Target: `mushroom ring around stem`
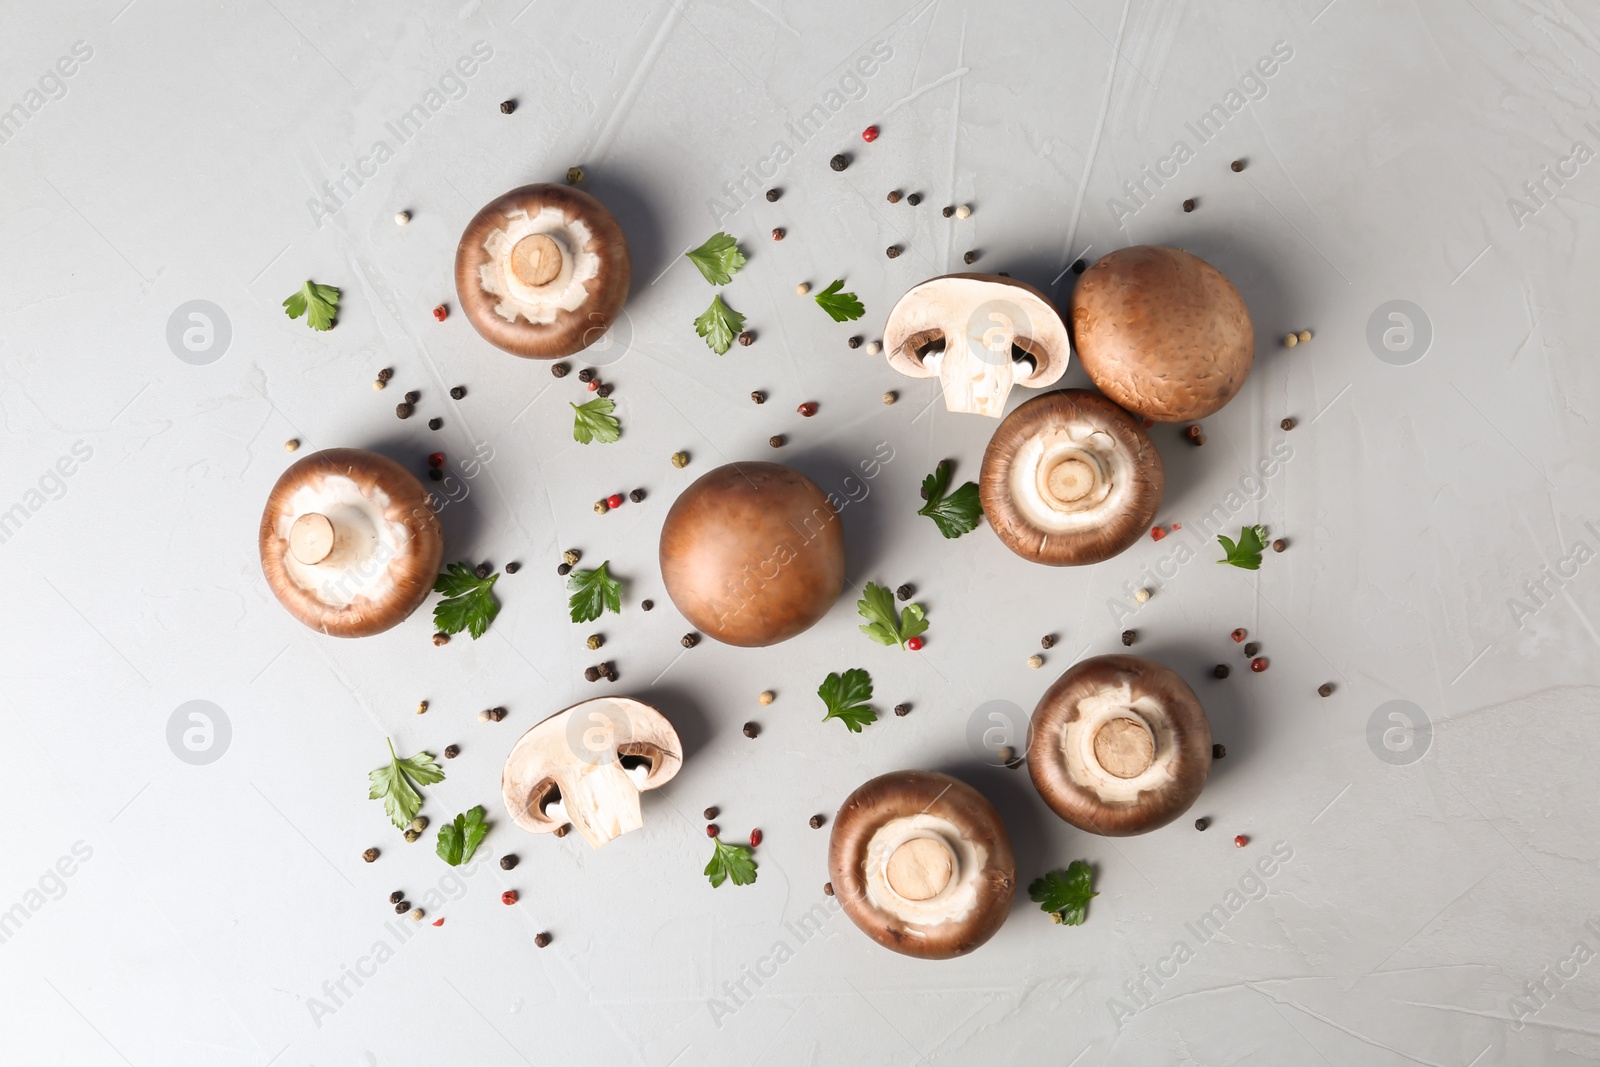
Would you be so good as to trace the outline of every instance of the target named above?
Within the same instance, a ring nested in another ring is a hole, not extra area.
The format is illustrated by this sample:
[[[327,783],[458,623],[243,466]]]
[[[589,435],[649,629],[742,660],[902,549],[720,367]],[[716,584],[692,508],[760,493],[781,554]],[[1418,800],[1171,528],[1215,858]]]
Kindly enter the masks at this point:
[[[508,812],[519,827],[534,833],[550,833],[569,823],[595,848],[643,825],[639,793],[660,787],[676,775],[682,763],[682,744],[670,722],[655,708],[629,697],[604,697],[585,701],[551,715],[521,735],[505,761],[502,779],[503,799]]]
[[[984,513],[995,532],[1012,551],[1032,561],[1054,565],[1090,564],[1113,557],[1133,544],[1154,521],[1164,490],[1164,470],[1160,456],[1137,419],[1101,395],[1071,388],[1033,398],[1008,415],[991,438],[982,463],[978,488]]]
[[[939,377],[948,410],[1000,417],[1013,384],[1039,389],[1057,381],[1066,370],[1070,354],[1069,332],[1059,312],[1042,292],[1020,281],[988,274],[955,274],[930,279],[912,288],[893,306],[884,330],[885,355],[892,368],[910,377]]]
[[[950,776],[928,771],[899,771],[872,779],[850,795],[835,817],[829,847],[829,869],[836,897],[855,924],[880,944],[902,954],[940,960],[962,955],[982,945],[1000,928],[1009,913],[1015,882],[1015,863],[1011,843],[997,811],[977,790]]]
[[[309,454],[284,470],[270,494],[260,523],[258,545],[263,572],[272,591],[288,611],[306,625],[332,637],[361,637],[385,631],[407,618],[432,591],[443,553],[443,539],[433,499],[413,475],[389,458],[359,449],[337,448]]]
[[[1152,661],[1131,655],[1107,655],[1084,660],[1068,669],[1044,695],[1032,716],[1027,764],[1034,787],[1057,815],[1080,829],[1106,836],[1129,836],[1157,829],[1183,814],[1200,794],[1210,770],[1212,741],[1208,720],[1193,690],[1173,670]]]
[[[555,184],[536,184],[515,189],[491,201],[470,221],[458,244],[455,265],[456,290],[463,310],[478,333],[499,348],[525,358],[552,359],[573,355],[599,341],[621,311],[629,289],[631,268],[627,243],[615,218],[597,199],[579,190]]]

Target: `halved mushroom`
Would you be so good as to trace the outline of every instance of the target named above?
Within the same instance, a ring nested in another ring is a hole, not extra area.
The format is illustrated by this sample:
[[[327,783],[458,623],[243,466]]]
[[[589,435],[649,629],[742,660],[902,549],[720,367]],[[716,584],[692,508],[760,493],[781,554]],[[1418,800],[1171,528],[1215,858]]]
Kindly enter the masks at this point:
[[[838,812],[830,837],[829,868],[835,895],[854,923],[880,944],[903,954],[931,959],[954,958],[978,948],[996,932],[1008,917],[1015,884],[1015,863],[1009,836],[995,808],[971,786],[942,773],[912,770],[889,773],[868,781],[850,795]]]
[[[263,572],[273,593],[288,611],[307,626],[334,637],[362,637],[396,626],[422,604],[434,585],[443,552],[443,538],[433,502],[419,481],[396,461],[360,449],[338,448],[314,452],[291,465],[279,478],[268,499],[259,528],[259,550]]]
[[[571,355],[597,342],[614,321],[628,294],[631,271],[629,251],[620,227],[609,211],[589,194],[560,184],[534,184],[515,189],[491,201],[473,217],[459,241],[455,263],[455,280],[461,307],[478,333],[497,347],[525,358],[554,359]]]
[[[1039,396],[1018,407],[1000,425],[986,449],[978,484],[984,514],[1000,539],[1014,552],[1032,561],[1054,565],[1088,564],[1110,558],[1133,544],[1154,519],[1164,491],[1164,468],[1158,453],[1137,419],[1105,398],[1085,390],[1067,389]]]
[[[1137,415],[1164,422],[1197,420],[1209,416],[1226,404],[1241,389],[1253,362],[1254,335],[1250,316],[1238,291],[1219,271],[1198,257],[1178,249],[1156,246],[1135,246],[1116,251],[1095,262],[1079,279],[1071,301],[1072,337],[1085,372],[1108,397]]]
[[[516,824],[533,833],[551,833],[570,822],[595,849],[642,824],[639,792],[657,788],[671,779],[681,767],[682,745],[672,725],[657,709],[628,697],[602,697],[582,702],[552,715],[522,734],[508,756],[503,769],[503,800]]]
[[[1045,693],[1032,716],[1027,763],[1034,786],[1057,815],[1080,829],[1106,836],[1130,836],[1159,828],[1181,815],[1198,798],[1210,770],[1212,740],[1208,720],[1194,692],[1172,669],[1140,657],[1119,654],[1094,657],[1073,665]]]
[[[892,368],[910,377],[940,377],[948,410],[1000,417],[1013,384],[1039,389],[1057,381],[1067,369],[1070,347],[1067,329],[1058,311],[1041,291],[1016,280],[985,274],[953,274],[931,279],[912,288],[892,307],[884,332],[885,353]]]
[[[843,587],[845,564],[842,520],[827,494],[801,473],[776,463],[745,462],[725,465],[708,472],[683,491],[667,513],[660,537],[659,559],[664,584],[675,606],[693,625],[723,643],[746,647],[772,645],[801,633],[822,618],[837,600]]]

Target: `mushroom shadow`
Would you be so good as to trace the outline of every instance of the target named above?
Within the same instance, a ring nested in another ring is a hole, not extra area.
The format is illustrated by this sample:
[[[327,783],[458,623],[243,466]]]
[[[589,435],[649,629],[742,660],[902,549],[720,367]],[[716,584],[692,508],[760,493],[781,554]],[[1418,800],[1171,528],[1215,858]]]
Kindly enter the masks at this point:
[[[669,253],[664,247],[664,235],[658,221],[662,212],[646,199],[646,190],[660,188],[660,182],[647,175],[634,173],[624,166],[594,171],[582,188],[601,202],[617,220],[627,243],[631,266],[630,296],[637,294],[640,280],[654,279],[665,269]]]
[[[865,478],[858,465],[861,460],[872,458],[872,453],[865,448],[853,458],[831,443],[787,456],[785,463],[816,483],[823,491],[842,503],[840,515],[844,531],[847,581],[854,579],[861,581],[872,575],[881,560],[885,558],[888,545],[888,531],[881,510],[885,505],[879,502],[887,495],[878,480]]]
[[[696,699],[686,690],[671,684],[650,687],[637,693],[635,698],[655,708],[665,716],[678,734],[682,747],[682,759],[686,762],[709,742],[712,735],[712,724]]]
[[[1012,902],[1012,911],[1020,907],[1034,907],[1027,896],[1026,888],[1030,881],[1049,867],[1041,857],[1055,854],[1048,846],[1050,833],[1055,829],[1044,822],[1046,818],[1065,827],[1045,805],[1033,786],[1025,763],[1013,769],[991,765],[969,758],[931,768],[967,783],[988,799],[1000,815],[1011,841],[1017,866],[1016,890]]]
[[[444,562],[476,556],[475,547],[483,527],[483,517],[476,502],[479,498],[475,483],[463,476],[459,470],[448,472],[442,481],[435,482],[415,469],[420,457],[426,454],[426,446],[419,446],[415,440],[396,437],[387,437],[379,440],[358,446],[392,459],[416,475],[424,488],[435,501],[445,544]]]

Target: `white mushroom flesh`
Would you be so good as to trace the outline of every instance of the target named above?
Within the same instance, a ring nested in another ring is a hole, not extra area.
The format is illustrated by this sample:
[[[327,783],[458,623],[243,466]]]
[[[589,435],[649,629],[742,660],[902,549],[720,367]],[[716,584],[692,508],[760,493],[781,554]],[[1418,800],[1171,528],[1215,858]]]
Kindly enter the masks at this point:
[[[978,878],[987,860],[986,850],[965,838],[959,828],[949,820],[926,813],[892,819],[877,830],[868,843],[864,867],[866,897],[872,905],[911,925],[932,926],[964,921],[978,904]]]
[[[1172,767],[1177,755],[1176,737],[1163,705],[1149,694],[1134,698],[1130,684],[1123,683],[1078,700],[1076,717],[1064,725],[1060,742],[1068,776],[1075,784],[1088,788],[1107,802],[1134,802],[1143,791],[1158,789],[1176,780]],[[1148,752],[1149,765],[1141,772],[1129,774],[1131,767],[1118,765],[1116,773],[1102,764],[1095,746],[1098,737],[1102,755],[1115,750],[1123,760],[1135,759],[1144,762],[1139,750]],[[1130,722],[1148,733],[1148,744],[1138,744],[1142,739],[1127,729]],[[1123,735],[1113,745],[1107,742],[1119,733]],[[1101,737],[1102,730],[1109,728],[1107,737]]]
[[[377,601],[389,595],[395,585],[388,564],[401,555],[408,538],[404,524],[385,518],[392,501],[382,490],[365,491],[355,480],[341,474],[322,478],[319,486],[306,485],[295,492],[277,522],[276,535],[291,543],[291,551],[284,553],[284,567],[291,581],[329,607],[344,608],[361,598]],[[321,524],[309,518],[295,535],[296,522],[308,516],[323,516],[332,527],[332,547],[316,563],[303,562],[297,555],[316,560],[325,546],[317,545],[312,555],[305,550],[316,542],[306,531],[316,531]]]
[[[586,284],[600,272],[600,256],[585,250],[593,234],[580,219],[569,219],[558,207],[544,207],[534,215],[522,210],[506,213],[506,225],[491,232],[483,241],[488,260],[480,266],[480,281],[485,291],[501,298],[494,311],[509,322],[515,322],[519,316],[534,324],[549,324],[562,312],[574,312],[587,298]],[[560,264],[551,262],[551,244]]]
[[[1069,534],[1094,529],[1129,506],[1127,498],[1133,491],[1134,479],[1131,458],[1116,445],[1115,439],[1088,420],[1077,419],[1040,431],[1017,450],[1010,467],[1009,488],[1014,505],[1031,525],[1049,534]]]

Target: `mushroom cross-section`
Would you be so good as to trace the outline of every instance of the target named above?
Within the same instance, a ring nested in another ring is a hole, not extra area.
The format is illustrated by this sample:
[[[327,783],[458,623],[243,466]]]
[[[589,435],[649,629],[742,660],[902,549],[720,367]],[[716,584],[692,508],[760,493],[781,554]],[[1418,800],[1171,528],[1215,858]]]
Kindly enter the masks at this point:
[[[830,839],[829,868],[835,895],[854,923],[880,944],[902,954],[931,959],[953,958],[974,950],[988,940],[1007,919],[1015,885],[1015,865],[1011,842],[998,814],[988,800],[967,784],[942,773],[912,770],[889,773],[868,781],[850,795],[836,816]]]
[[[631,268],[627,244],[616,220],[597,199],[576,189],[555,184],[535,184],[512,190],[483,207],[466,227],[456,251],[455,284],[462,309],[478,333],[496,347],[526,358],[553,359],[571,355],[600,341],[620,311],[629,290]]]
[[[1130,655],[1105,655],[1085,660],[1068,669],[1043,696],[1032,717],[1027,763],[1035,789],[1058,816],[1080,829],[1106,836],[1130,836],[1159,828],[1182,814],[1198,798],[1210,770],[1212,741],[1208,720],[1194,692],[1175,672],[1158,663]]]
[[[1253,363],[1254,336],[1251,319],[1239,292],[1222,273],[1200,258],[1181,250],[1158,246],[1134,246],[1114,252],[1097,261],[1080,277],[1071,300],[1072,335],[1083,369],[1102,392],[1131,412],[1160,422],[1189,421],[1207,417],[1222,407],[1241,389]]]
[[[843,587],[845,562],[842,520],[827,494],[802,474],[783,465],[763,462],[742,462],[715,468],[686,488],[670,508],[660,535],[659,560],[664,584],[674,604],[693,625],[721,642],[744,647],[771,645],[797,635],[821,619],[836,602]]]
[[[949,411],[973,413],[1000,418],[1013,383],[1038,389],[1056,382],[1066,370],[1071,349],[1067,329],[1058,311],[1044,294],[1028,284],[988,274],[953,274],[927,280],[908,291],[892,308],[884,332],[885,354],[892,368],[910,377],[939,377]]]
[[[533,833],[551,833],[570,822],[595,849],[642,824],[639,792],[654,789],[669,781],[681,767],[682,745],[673,727],[659,711],[633,698],[604,697],[585,701],[553,714],[521,735],[508,756],[503,769],[502,785],[505,807],[517,825]]]
[[[264,575],[275,597],[303,624],[334,637],[360,637],[382,632],[404,620],[426,599],[435,581],[444,549],[436,507],[418,480],[395,461],[361,449],[336,448],[309,454],[285,470],[269,495],[259,527],[259,552]]]
[[[1103,397],[1085,390],[1060,390],[1027,401],[1003,420],[987,447],[980,472],[979,492],[985,518],[1008,548],[1027,559],[1052,565],[1090,564],[1115,556],[1133,544],[1153,521],[1164,491],[1164,470],[1160,456],[1137,419]]]

